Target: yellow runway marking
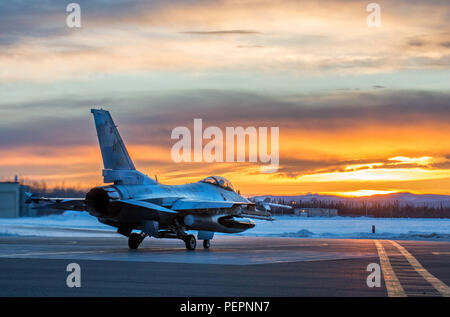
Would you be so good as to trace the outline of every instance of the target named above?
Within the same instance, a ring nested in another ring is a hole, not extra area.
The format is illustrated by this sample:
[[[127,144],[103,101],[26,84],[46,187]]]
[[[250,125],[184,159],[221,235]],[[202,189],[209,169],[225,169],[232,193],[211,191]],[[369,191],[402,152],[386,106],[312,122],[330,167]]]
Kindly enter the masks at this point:
[[[399,281],[390,263],[389,259],[385,250],[383,246],[380,241],[374,240],[375,245],[376,245],[384,278],[389,297],[406,297],[404,290]]]
[[[443,296],[450,297],[450,288],[444,283],[438,279],[426,270],[415,257],[410,254],[403,246],[394,241],[390,241],[402,254],[408,261],[415,270],[427,281]],[[384,269],[383,272],[384,274]]]

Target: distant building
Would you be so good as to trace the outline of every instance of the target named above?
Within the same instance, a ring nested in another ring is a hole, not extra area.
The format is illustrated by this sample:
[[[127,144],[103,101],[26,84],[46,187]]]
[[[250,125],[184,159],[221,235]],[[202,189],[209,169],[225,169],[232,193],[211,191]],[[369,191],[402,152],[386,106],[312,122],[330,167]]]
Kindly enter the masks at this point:
[[[34,212],[30,207],[30,205],[25,203],[27,199],[26,191],[27,192],[29,191],[29,187],[21,184],[17,181],[12,182],[0,182],[0,218],[13,218],[27,216],[32,216]]]
[[[294,211],[295,215],[299,216],[310,217],[333,217],[338,216],[338,211],[337,209],[319,208],[295,208]]]

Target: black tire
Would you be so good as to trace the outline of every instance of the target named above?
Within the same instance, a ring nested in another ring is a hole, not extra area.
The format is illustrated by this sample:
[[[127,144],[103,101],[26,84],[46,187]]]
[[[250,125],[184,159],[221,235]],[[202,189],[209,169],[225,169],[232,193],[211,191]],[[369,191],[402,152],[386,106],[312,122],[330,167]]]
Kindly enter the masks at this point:
[[[210,241],[208,238],[207,240],[203,240],[203,246],[205,249],[209,249],[210,247]]]
[[[137,233],[131,233],[128,240],[128,244],[130,249],[137,249],[139,246],[141,242],[141,238],[139,234]]]
[[[189,235],[185,238],[184,242],[185,241],[186,248],[189,250],[195,250],[196,246],[196,240],[194,235]]]

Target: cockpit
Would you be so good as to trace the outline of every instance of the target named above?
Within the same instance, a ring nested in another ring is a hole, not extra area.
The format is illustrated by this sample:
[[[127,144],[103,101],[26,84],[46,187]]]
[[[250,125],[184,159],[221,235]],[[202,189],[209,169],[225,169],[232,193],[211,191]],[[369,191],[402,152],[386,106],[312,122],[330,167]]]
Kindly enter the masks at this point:
[[[229,182],[226,178],[219,176],[211,176],[201,180],[201,182],[206,183],[207,183],[219,186],[227,190],[234,191],[234,189],[230,181]]]

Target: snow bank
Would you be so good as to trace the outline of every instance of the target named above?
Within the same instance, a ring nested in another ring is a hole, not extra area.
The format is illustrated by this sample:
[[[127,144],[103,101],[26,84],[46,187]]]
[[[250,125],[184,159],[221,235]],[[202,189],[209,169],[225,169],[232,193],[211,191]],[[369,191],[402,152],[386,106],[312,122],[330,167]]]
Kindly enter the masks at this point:
[[[86,212],[67,211],[62,214],[39,217],[27,217],[7,219],[0,219],[0,236],[10,235],[31,236],[93,236],[106,236],[115,235],[116,229],[98,222],[97,218],[90,215]]]
[[[260,220],[252,220],[257,224],[254,228],[238,235],[245,236],[283,237],[300,238],[365,238],[388,239],[423,240],[450,241],[450,219],[397,218],[339,217],[326,218],[322,217],[312,218],[307,218],[291,216],[277,216],[275,221],[271,222]],[[98,222],[97,218],[90,215],[86,212],[67,211],[62,214],[35,218],[31,217],[8,219],[0,219],[0,235],[43,236],[117,236],[116,229]],[[371,233],[372,225],[376,226],[376,234]]]
[[[450,219],[420,218],[380,218],[358,217],[315,217],[307,218],[291,216],[277,216],[273,222],[266,222],[259,220],[255,220],[256,224],[255,228],[242,233],[243,236],[266,236],[283,237],[306,238],[364,238],[387,239],[430,240],[441,240],[450,241]],[[376,233],[372,234],[372,225],[375,226]]]

